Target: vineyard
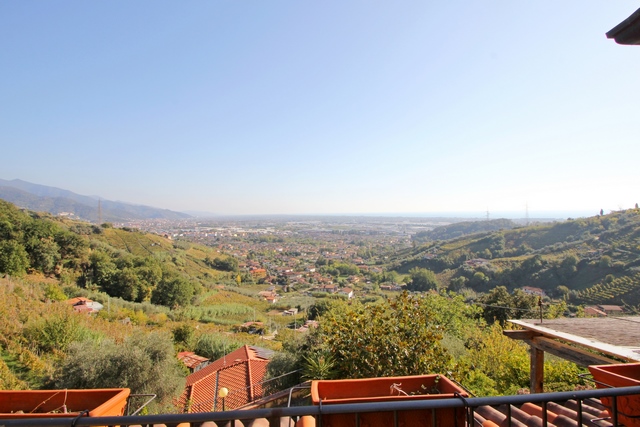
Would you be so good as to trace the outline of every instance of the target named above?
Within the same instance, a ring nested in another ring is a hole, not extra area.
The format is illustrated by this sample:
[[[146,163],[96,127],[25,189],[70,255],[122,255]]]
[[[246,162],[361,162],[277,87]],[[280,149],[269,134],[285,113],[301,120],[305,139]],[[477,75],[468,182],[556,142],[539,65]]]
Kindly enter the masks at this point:
[[[581,291],[575,292],[575,297],[579,303],[588,304],[614,304],[621,305],[626,304],[634,306],[640,304],[640,272],[632,276],[624,276],[607,281],[607,278],[602,282]]]

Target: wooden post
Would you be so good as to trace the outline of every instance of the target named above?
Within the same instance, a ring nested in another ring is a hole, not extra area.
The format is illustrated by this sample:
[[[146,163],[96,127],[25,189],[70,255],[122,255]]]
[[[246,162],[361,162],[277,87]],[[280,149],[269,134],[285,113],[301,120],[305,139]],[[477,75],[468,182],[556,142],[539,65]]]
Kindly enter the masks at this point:
[[[543,393],[544,364],[544,351],[538,349],[533,346],[530,346],[530,393]]]

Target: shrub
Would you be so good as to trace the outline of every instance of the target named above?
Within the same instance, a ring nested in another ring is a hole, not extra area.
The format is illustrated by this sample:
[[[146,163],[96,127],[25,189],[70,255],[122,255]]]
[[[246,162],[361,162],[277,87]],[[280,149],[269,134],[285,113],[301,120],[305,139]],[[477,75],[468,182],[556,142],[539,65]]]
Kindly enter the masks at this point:
[[[232,339],[225,336],[213,334],[202,334],[197,340],[194,351],[199,355],[210,359],[213,361],[223,357],[226,354],[240,347],[240,343]]]
[[[40,349],[44,351],[65,351],[73,341],[80,341],[90,336],[90,331],[82,324],[79,316],[69,310],[61,310],[50,316],[42,318],[31,324],[26,327],[24,333],[26,339],[34,343]]]
[[[138,333],[128,337],[120,345],[108,339],[100,342],[92,341],[72,344],[69,348],[69,355],[56,371],[55,383],[57,388],[130,388],[133,394],[152,393],[157,394],[158,404],[165,404],[179,393],[184,383],[183,371],[175,355],[171,339],[167,334],[155,333]]]

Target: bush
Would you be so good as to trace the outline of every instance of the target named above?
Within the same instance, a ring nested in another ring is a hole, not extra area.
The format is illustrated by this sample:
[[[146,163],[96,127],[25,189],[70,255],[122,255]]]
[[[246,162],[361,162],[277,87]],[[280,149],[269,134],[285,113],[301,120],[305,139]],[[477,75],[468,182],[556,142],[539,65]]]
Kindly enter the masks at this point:
[[[120,345],[108,339],[100,342],[92,341],[72,344],[69,348],[69,354],[56,372],[55,383],[57,388],[130,388],[132,394],[157,393],[158,405],[166,404],[181,391],[184,381],[184,373],[179,361],[175,358],[175,354],[171,339],[168,335],[159,333],[139,333],[128,337]]]
[[[199,355],[214,361],[242,346],[240,343],[232,339],[222,335],[208,334],[202,334],[197,340],[194,351]]]
[[[0,242],[0,273],[4,273],[9,275],[20,276],[24,275],[29,265],[28,255],[24,247],[20,244],[14,241],[9,240],[9,241]]]
[[[89,329],[82,324],[79,316],[69,310],[60,310],[52,315],[38,320],[34,323],[27,326],[24,332],[25,338],[29,341],[34,343],[41,350],[50,352],[56,350],[61,351],[65,351],[72,342],[79,341],[86,339],[91,335]],[[61,307],[65,309],[69,307]]]
[[[348,304],[344,303],[333,306],[321,319],[320,326],[312,336],[319,345],[311,353],[320,353],[314,359],[319,361],[322,354],[331,354],[333,367],[339,378],[361,378],[381,376],[392,376],[411,375],[417,372],[443,372],[449,368],[450,357],[440,342],[442,338],[441,328],[432,321],[438,316],[424,299],[409,295],[405,292],[393,299],[381,304],[365,306],[357,303]],[[321,362],[326,365],[327,360]]]

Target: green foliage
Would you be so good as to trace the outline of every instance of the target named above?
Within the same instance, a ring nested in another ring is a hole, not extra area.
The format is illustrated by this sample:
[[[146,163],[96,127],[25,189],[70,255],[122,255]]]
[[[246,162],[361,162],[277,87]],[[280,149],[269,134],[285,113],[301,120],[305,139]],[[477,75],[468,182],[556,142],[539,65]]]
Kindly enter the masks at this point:
[[[34,343],[39,349],[49,352],[56,350],[61,351],[66,351],[70,344],[76,341],[88,338],[90,334],[89,330],[81,323],[79,315],[71,311],[69,307],[63,307],[50,316],[42,318],[26,326],[24,333],[25,338],[29,341]]]
[[[484,306],[484,317],[487,323],[491,324],[496,321],[503,326],[508,319],[519,319],[519,318],[535,316],[535,308],[537,307],[538,297],[524,293],[521,289],[516,289],[513,294],[509,294],[505,286],[498,286],[477,301]]]
[[[302,379],[306,381],[315,380],[325,380],[338,378],[337,377],[336,363],[331,353],[323,352],[319,352],[303,356],[303,366]]]
[[[160,403],[165,403],[178,394],[184,383],[183,371],[178,361],[170,338],[165,334],[153,332],[151,333],[138,333],[128,337],[119,345],[112,340],[92,341],[71,344],[67,357],[56,372],[55,383],[57,388],[130,388],[133,394],[144,393],[155,393]]]
[[[233,272],[238,271],[238,262],[236,258],[230,257],[219,257],[214,259],[208,258],[205,259],[205,263],[211,267],[222,271]]]
[[[28,388],[26,383],[18,378],[11,370],[4,360],[0,359],[0,390],[23,390]]]
[[[506,395],[515,394],[521,389],[528,389],[530,383],[528,346],[520,341],[506,337],[503,333],[503,329],[496,323],[467,342],[468,354],[460,359],[456,372],[456,378],[475,394],[479,396]],[[574,390],[577,386],[584,386],[584,380],[577,375],[585,371],[574,364],[558,358],[552,357],[547,359],[544,366],[545,374],[544,378],[545,392]]]
[[[58,285],[54,283],[46,284],[45,292],[45,296],[48,300],[55,301],[64,301],[69,298],[67,296]]]
[[[467,235],[476,233],[501,230],[502,229],[511,229],[517,227],[513,221],[505,219],[494,219],[496,220],[484,221],[461,222],[434,228],[433,230],[417,233],[411,238],[417,242],[422,242],[451,239]]]
[[[511,339],[503,335],[502,329],[498,324],[494,325],[468,341],[467,346],[469,350],[467,356],[461,359],[457,378],[475,394],[480,395],[497,395],[507,393],[515,394],[518,389],[529,387],[529,365],[528,346],[519,341]],[[485,375],[480,375],[476,372],[481,372]]]
[[[427,269],[415,267],[410,272],[411,278],[411,282],[407,285],[407,289],[413,291],[425,292],[430,290],[434,290],[438,288],[438,281],[437,277],[434,272]]]
[[[182,325],[174,327],[172,331],[173,335],[173,340],[175,344],[179,345],[183,348],[191,348],[193,344],[195,337],[195,329],[192,325],[187,323],[180,324]]]
[[[0,241],[0,273],[6,274],[19,277],[24,275],[29,265],[29,258],[24,246],[14,240]]]
[[[208,305],[197,307],[193,306],[185,307],[178,312],[180,318],[200,321],[206,323],[233,324],[244,322],[248,315],[253,315],[254,309],[248,305],[237,303],[229,303],[225,304]],[[229,320],[225,323],[224,320]]]
[[[317,319],[329,311],[330,311],[336,300],[326,299],[322,299],[324,300],[317,301],[311,306],[309,307],[308,312],[308,317],[311,321]]]
[[[153,292],[151,298],[151,303],[163,305],[170,307],[185,306],[191,303],[192,298],[195,294],[195,289],[193,284],[184,278],[179,277],[165,278],[163,277],[156,289]]]
[[[300,369],[300,358],[297,356],[289,352],[276,352],[271,358],[267,366],[266,380],[270,380],[266,384],[269,390],[274,392],[300,384],[301,380]]]
[[[234,339],[220,334],[202,334],[197,339],[194,350],[196,354],[207,358],[213,361],[221,358],[225,355],[241,347],[241,343]]]
[[[640,273],[636,273],[631,276],[624,276],[607,280],[606,278],[599,283],[577,292],[572,292],[572,299],[579,303],[588,304],[624,304],[635,305],[640,304]]]
[[[575,255],[570,255],[563,259],[560,265],[558,272],[561,277],[565,280],[571,279],[577,272],[577,267],[579,260]]]
[[[365,306],[360,303],[335,305],[322,319],[314,339],[316,344],[312,352],[329,353],[334,357],[336,374],[343,378],[357,378],[400,375],[411,375],[444,371],[451,360],[440,343],[442,334],[432,322],[436,315],[423,299],[403,293],[397,297],[382,304]]]
[[[443,293],[439,294],[430,294],[425,296],[421,299],[423,306],[431,313],[430,323],[434,326],[450,335],[462,339],[476,334],[479,327],[483,327],[482,314],[482,309],[476,305],[468,304],[463,296],[455,293]]]

